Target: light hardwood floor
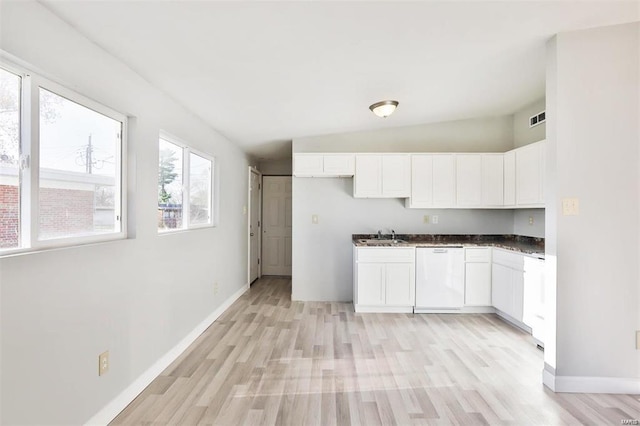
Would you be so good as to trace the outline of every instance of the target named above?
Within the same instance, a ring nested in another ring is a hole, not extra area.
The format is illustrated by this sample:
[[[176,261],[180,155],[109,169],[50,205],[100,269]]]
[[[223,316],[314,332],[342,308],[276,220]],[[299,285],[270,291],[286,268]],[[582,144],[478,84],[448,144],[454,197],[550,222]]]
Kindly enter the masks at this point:
[[[542,354],[526,334],[508,325],[493,314],[450,315],[430,314],[355,314],[350,303],[291,302],[291,280],[283,278],[262,278],[215,322],[169,367],[114,420],[112,424],[194,425],[199,424],[239,425],[320,425],[507,424],[512,425],[601,424],[620,425],[622,419],[640,419],[640,401],[636,395],[555,394],[541,385]]]

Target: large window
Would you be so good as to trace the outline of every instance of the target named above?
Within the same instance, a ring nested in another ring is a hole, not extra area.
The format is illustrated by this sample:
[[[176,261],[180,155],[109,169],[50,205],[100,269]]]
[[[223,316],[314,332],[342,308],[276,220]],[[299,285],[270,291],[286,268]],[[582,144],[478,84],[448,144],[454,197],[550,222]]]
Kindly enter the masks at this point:
[[[173,137],[162,135],[159,140],[158,206],[158,231],[163,232],[195,228],[213,225],[213,159],[207,155],[194,151]]]
[[[15,74],[0,68],[0,250],[5,249],[16,248],[20,246],[20,192],[19,177],[20,143],[21,77]]]
[[[0,254],[26,250],[93,242],[124,237],[122,158],[126,120],[124,116],[52,82],[3,64],[0,70]]]

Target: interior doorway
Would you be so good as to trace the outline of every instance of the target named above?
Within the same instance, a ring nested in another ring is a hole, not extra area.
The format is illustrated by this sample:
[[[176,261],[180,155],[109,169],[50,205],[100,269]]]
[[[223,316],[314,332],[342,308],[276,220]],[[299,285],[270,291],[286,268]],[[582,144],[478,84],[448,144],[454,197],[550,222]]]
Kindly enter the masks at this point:
[[[261,269],[263,275],[277,275],[290,276],[292,267],[292,176],[263,176],[263,195],[262,203],[263,209],[262,248],[262,260]]]
[[[248,210],[249,214],[248,223],[248,229],[249,239],[248,243],[249,249],[248,282],[252,283],[261,276],[260,260],[261,220],[261,185],[262,175],[256,168],[249,167],[249,181]]]

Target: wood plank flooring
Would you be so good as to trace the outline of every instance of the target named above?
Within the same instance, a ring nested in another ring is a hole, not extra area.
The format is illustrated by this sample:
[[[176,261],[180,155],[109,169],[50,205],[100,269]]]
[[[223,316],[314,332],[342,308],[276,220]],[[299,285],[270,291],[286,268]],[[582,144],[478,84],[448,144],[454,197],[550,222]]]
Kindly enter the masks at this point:
[[[209,425],[450,425],[508,425],[621,424],[621,419],[640,419],[640,402],[637,395],[555,394],[541,384],[543,356],[526,334],[505,323],[493,314],[448,315],[441,314],[355,314],[350,303],[291,302],[291,279],[266,277],[260,280],[216,321],[169,367],[113,421],[112,425]]]

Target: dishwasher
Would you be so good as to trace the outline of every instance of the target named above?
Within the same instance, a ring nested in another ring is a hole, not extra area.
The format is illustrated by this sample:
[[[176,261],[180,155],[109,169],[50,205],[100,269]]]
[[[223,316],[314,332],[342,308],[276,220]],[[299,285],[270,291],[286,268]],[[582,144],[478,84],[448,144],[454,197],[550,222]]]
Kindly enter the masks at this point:
[[[433,311],[460,310],[464,303],[464,249],[460,247],[430,247],[416,249],[416,283],[415,306],[414,312],[419,313]]]

